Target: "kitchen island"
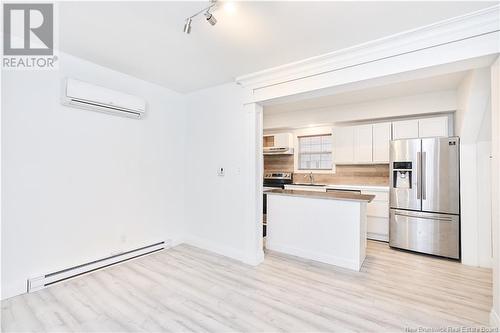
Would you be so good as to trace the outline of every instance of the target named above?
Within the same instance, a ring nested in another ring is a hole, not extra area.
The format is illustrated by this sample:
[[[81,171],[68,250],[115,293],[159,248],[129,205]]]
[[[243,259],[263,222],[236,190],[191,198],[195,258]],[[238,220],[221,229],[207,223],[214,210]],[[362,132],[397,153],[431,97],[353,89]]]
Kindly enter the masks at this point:
[[[359,271],[365,258],[366,240],[366,204],[372,200],[375,196],[348,192],[312,192],[308,191],[275,189],[265,192],[267,196],[267,232],[266,245],[267,249],[321,262]]]

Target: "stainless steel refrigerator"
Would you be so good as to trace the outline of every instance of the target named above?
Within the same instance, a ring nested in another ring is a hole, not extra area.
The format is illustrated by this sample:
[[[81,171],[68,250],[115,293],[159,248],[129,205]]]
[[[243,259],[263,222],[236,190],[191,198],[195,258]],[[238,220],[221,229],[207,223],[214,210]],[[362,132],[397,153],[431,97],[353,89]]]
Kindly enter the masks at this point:
[[[432,138],[395,140],[390,144],[390,214],[389,243],[392,247],[457,259],[460,259],[460,199],[459,176],[459,137],[441,138]]]

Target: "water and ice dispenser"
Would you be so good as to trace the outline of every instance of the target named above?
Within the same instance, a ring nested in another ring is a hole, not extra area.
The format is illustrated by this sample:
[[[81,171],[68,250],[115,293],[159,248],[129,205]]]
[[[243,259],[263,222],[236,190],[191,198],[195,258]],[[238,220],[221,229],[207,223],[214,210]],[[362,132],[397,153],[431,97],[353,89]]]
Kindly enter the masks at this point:
[[[412,188],[412,162],[393,162],[393,185],[392,183],[393,188],[410,189]]]

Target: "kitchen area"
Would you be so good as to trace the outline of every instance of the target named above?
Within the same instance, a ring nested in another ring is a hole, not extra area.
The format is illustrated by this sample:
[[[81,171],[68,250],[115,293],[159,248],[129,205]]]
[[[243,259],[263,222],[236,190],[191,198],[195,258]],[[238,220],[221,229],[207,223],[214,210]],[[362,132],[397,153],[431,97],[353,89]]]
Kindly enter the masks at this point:
[[[279,119],[279,127],[265,129],[263,139],[264,169],[263,190],[263,227],[264,245],[266,249],[359,271],[366,255],[367,242],[381,242],[396,251],[402,250],[449,260],[460,260],[460,191],[459,182],[460,160],[460,139],[454,135],[454,111],[432,113],[315,124],[313,117],[309,120],[305,109],[300,116],[302,123],[311,122],[305,126],[297,126],[298,110],[290,113],[279,109],[274,115],[272,111],[267,119]]]

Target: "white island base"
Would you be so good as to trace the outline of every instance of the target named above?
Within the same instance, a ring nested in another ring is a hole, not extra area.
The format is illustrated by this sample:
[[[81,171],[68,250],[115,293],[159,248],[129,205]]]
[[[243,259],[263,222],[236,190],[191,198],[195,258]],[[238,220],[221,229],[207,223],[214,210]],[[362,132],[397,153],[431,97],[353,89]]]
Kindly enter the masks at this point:
[[[366,205],[371,199],[358,200],[348,199],[344,200],[326,196],[320,197],[297,191],[277,190],[272,193],[268,192],[267,199],[267,230],[266,245],[267,249],[321,262],[359,271],[365,258],[366,242]]]

